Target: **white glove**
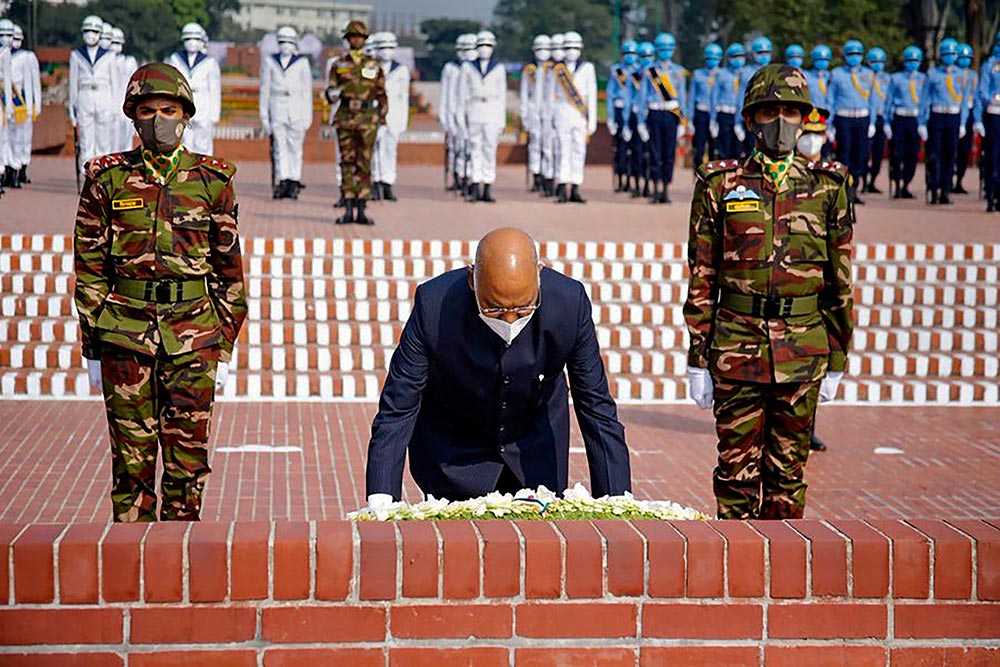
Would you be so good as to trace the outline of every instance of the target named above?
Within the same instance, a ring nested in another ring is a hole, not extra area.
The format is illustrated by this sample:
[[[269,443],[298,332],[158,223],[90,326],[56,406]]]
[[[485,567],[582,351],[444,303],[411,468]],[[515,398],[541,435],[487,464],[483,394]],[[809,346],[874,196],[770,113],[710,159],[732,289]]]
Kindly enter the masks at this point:
[[[616,122],[612,120],[607,120],[607,127],[609,132],[612,136],[616,136],[618,133],[618,127]]]
[[[966,136],[967,132],[967,128],[964,124],[959,126],[959,138],[962,139]]]
[[[973,125],[973,132],[981,137],[985,137],[986,130],[983,122],[978,122]]]
[[[92,359],[87,359],[86,361],[89,383],[92,389],[100,391],[102,388],[102,368],[100,360]]]
[[[388,130],[386,125],[380,125],[377,129],[376,137],[376,141],[384,140],[384,137]]]
[[[637,127],[637,131],[641,141],[645,143],[649,141],[650,137],[649,131],[647,125],[644,123],[639,123]]]
[[[394,502],[393,496],[389,494],[379,493],[369,494],[367,498],[368,507],[372,509],[382,509],[387,507]]]
[[[630,142],[633,136],[633,132],[628,126],[624,126],[621,131],[622,133],[622,137],[625,142]]]
[[[219,362],[217,366],[215,382],[215,390],[220,391],[225,387],[229,374],[229,363]]]
[[[843,376],[843,372],[828,372],[821,382],[819,396],[819,401],[823,403],[831,401],[835,399],[839,386]]]
[[[891,123],[885,123],[883,126],[883,131],[885,136],[887,140],[892,140],[892,130]]]
[[[70,106],[68,107],[69,119],[73,128],[77,127],[77,120],[75,111],[74,107]]]
[[[261,119],[261,131],[264,136],[271,136],[272,130],[270,123],[268,121]]]
[[[678,141],[680,141],[686,136],[687,132],[687,127],[683,124],[679,124],[677,130],[676,136]]]
[[[836,137],[836,132],[835,128],[831,125],[829,125],[827,131],[827,136],[830,143],[834,142]]]
[[[920,139],[925,142],[928,140],[928,131],[926,125],[921,125],[917,127],[917,132]]]
[[[711,121],[709,126],[709,130],[710,136],[714,139],[718,138],[719,132],[719,126],[717,121]]]
[[[691,367],[688,367],[687,371],[688,375],[688,396],[702,409],[707,409],[711,407],[713,402],[713,384],[711,376],[708,369]]]
[[[733,131],[738,141],[742,143],[746,137],[746,133],[744,127],[738,124],[734,126]]]
[[[871,139],[875,136],[876,132],[876,125],[873,123],[868,126],[867,133],[867,138]]]

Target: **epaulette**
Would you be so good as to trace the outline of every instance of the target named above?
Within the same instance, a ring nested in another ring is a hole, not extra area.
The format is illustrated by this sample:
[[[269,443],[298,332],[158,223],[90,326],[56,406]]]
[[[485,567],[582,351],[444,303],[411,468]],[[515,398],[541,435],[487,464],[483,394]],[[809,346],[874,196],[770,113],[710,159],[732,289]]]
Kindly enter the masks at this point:
[[[86,162],[84,169],[88,176],[92,179],[96,178],[100,174],[115,166],[130,166],[130,162],[124,153],[113,153],[96,157]]]
[[[699,166],[697,172],[699,177],[706,180],[717,174],[737,169],[741,164],[739,160],[735,159],[723,160],[710,161]]]
[[[807,161],[806,166],[810,171],[825,173],[833,177],[840,182],[846,181],[848,177],[848,167],[842,163],[834,160],[816,160],[816,161]]]
[[[237,170],[236,166],[232,163],[222,159],[208,155],[197,155],[198,164],[222,177],[226,181],[231,180],[235,174]]]

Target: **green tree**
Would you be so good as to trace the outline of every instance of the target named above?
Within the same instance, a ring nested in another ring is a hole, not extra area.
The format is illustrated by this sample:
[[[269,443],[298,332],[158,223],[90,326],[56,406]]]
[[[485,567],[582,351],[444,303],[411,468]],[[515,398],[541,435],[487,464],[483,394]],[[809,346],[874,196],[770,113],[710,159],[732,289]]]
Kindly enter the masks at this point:
[[[439,18],[423,21],[420,25],[421,32],[427,36],[426,42],[427,54],[426,64],[421,68],[421,78],[425,80],[438,80],[444,64],[455,57],[454,45],[455,41],[461,34],[479,32],[482,24],[472,20]]]
[[[583,37],[585,58],[598,64],[599,71],[610,62],[617,53],[617,48],[611,44],[613,25],[613,3],[608,0],[499,0],[494,10],[494,23],[492,28],[498,37],[498,56],[504,59],[524,61],[531,57],[531,45],[535,35],[559,33],[575,30]]]
[[[178,33],[183,26],[190,22],[195,22],[207,29],[210,19],[205,0],[169,0],[169,4]]]

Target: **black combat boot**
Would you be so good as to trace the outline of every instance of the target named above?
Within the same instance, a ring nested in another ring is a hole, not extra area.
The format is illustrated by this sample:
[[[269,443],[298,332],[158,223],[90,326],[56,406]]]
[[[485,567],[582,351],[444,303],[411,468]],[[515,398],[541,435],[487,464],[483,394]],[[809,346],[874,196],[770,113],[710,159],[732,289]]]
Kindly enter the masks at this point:
[[[543,178],[543,186],[541,194],[542,197],[550,197],[554,196],[555,188],[554,183],[554,179],[550,178]]]
[[[814,434],[812,434],[810,438],[810,450],[815,451],[826,451],[827,447],[823,441],[819,437]]]
[[[370,199],[373,201],[378,201],[382,199],[381,182],[373,182],[371,186],[371,192]]]
[[[644,183],[642,191],[642,197],[646,198],[650,197],[650,179],[646,178]],[[655,191],[655,181],[653,185]]]
[[[19,170],[17,170],[9,166],[5,168],[8,175],[8,183],[9,187],[16,189],[21,188],[21,183],[19,177]]]
[[[298,181],[290,180],[287,183],[286,193],[286,197],[297,200],[300,188]]]
[[[357,210],[356,211],[356,215],[354,221],[359,224],[371,226],[375,224],[375,220],[367,216],[365,210],[367,201],[363,199],[358,199],[356,203]]]
[[[950,194],[948,190],[942,189],[939,200],[939,204],[944,205],[948,205],[952,204],[949,194]]]
[[[631,185],[631,177],[628,173],[624,177],[623,186],[621,192],[631,193],[632,186]]]
[[[901,187],[901,193],[902,193],[900,198],[905,199],[914,199],[915,197],[910,191],[908,187],[908,183],[903,183]]]
[[[346,200],[343,194],[341,193],[340,197],[334,206],[338,208],[343,208],[346,204]]]
[[[393,185],[386,183],[382,183],[382,191],[383,199],[387,201],[397,201],[397,197],[395,195],[393,191]]]
[[[952,191],[953,194],[959,194],[964,195],[969,193],[962,185],[960,180],[955,186]]]
[[[491,192],[492,188],[491,184],[483,184],[482,195],[480,201],[488,203],[495,203],[496,201]]]
[[[569,198],[569,202],[580,203],[586,203],[586,199],[581,196],[579,190],[579,185],[573,184],[571,187],[571,192]]]
[[[893,181],[892,188],[893,192],[892,197],[894,199],[898,199],[902,198],[902,187],[900,181]]]
[[[938,191],[934,189],[929,191],[930,197],[929,205],[939,205],[939,198]]]
[[[659,201],[664,204],[668,204],[672,203],[668,192],[669,184],[663,184],[663,189],[660,195]]]
[[[30,184],[31,182],[30,178],[27,176],[26,165],[20,168],[20,182],[24,184]]]
[[[343,215],[336,219],[336,224],[349,224],[355,222],[355,212],[354,214],[356,200],[352,198],[353,199],[346,199],[344,204],[345,210]]]
[[[470,202],[475,202],[480,200],[480,187],[478,183],[474,183],[469,186],[468,190],[468,194],[466,200]]]
[[[283,180],[273,187],[272,192],[272,199],[277,199],[282,198],[286,181]]]
[[[882,194],[882,191],[875,185],[874,181],[869,181],[867,192],[873,194]]]
[[[541,184],[541,176],[538,174],[532,174],[532,183],[529,192],[538,192],[540,188]]]
[[[556,188],[556,203],[565,203],[569,200],[566,193],[565,184],[560,183]]]

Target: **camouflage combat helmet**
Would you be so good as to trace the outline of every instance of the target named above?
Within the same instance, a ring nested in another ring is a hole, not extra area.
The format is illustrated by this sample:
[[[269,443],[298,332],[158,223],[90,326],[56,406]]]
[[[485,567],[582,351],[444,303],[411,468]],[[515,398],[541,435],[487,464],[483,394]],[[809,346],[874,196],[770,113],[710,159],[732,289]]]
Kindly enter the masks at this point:
[[[175,68],[165,63],[150,63],[138,68],[129,80],[122,109],[126,116],[132,118],[136,104],[141,98],[153,95],[163,95],[178,99],[182,104],[187,114],[193,117],[196,111],[192,91],[186,78]]]
[[[757,107],[769,104],[795,104],[801,107],[804,117],[813,107],[807,82],[802,72],[798,69],[786,64],[771,64],[760,68],[750,79],[744,98],[742,113],[747,116],[752,116]]]
[[[360,20],[352,20],[347,25],[344,31],[344,39],[352,35],[356,35],[367,38],[370,34],[368,28],[364,22]]]

